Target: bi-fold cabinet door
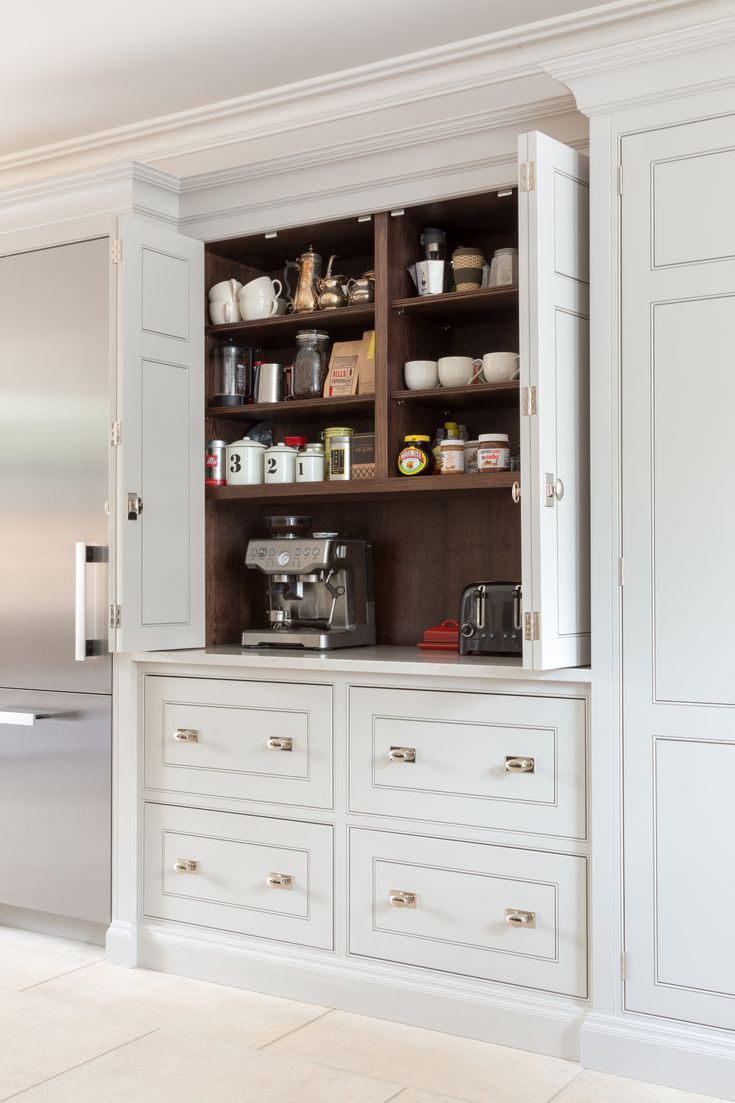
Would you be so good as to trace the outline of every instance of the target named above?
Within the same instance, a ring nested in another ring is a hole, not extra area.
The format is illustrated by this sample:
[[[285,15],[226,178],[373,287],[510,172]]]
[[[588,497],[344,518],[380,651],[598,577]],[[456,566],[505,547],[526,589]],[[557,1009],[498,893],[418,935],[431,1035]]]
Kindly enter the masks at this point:
[[[589,197],[587,157],[540,133],[534,132],[519,137],[520,180],[519,202],[521,405],[521,485],[524,634],[524,666],[537,670],[585,665],[590,659],[589,486]]]
[[[127,216],[120,220],[120,248],[117,269],[117,446],[112,449],[116,462],[113,554],[111,609],[111,646],[116,652],[204,646],[204,491],[202,469],[204,449],[203,405],[204,401],[203,243]]]

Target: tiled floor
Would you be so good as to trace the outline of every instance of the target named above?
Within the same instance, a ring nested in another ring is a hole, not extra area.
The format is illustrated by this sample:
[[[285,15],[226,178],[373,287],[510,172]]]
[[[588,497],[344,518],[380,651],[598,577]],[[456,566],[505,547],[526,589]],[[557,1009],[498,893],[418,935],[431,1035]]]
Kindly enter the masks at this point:
[[[104,964],[100,948],[0,928],[0,1100],[18,1099],[25,1103],[336,1103],[562,1103],[712,1103],[703,1097],[588,1072],[569,1062],[307,1005],[140,970],[128,971]]]

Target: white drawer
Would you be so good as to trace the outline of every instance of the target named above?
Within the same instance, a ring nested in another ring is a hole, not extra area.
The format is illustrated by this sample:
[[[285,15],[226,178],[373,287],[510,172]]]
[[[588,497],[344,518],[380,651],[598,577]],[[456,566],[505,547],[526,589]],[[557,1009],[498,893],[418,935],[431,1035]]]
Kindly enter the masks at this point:
[[[332,808],[332,690],[330,686],[249,681],[150,676],[145,678],[145,752],[144,783],[146,788],[174,792],[318,808]]]
[[[477,693],[354,687],[350,688],[349,805],[352,812],[582,839],[586,837],[586,709],[584,700]]]
[[[352,954],[580,997],[587,996],[586,860],[582,857],[357,829],[350,829],[350,908],[349,947]],[[400,906],[401,894],[412,894],[416,900],[407,899],[408,906]],[[529,917],[521,926],[519,912]],[[507,920],[511,912],[519,926]]]
[[[332,830],[331,826],[153,804],[144,805],[144,913],[148,916],[323,949],[333,949],[333,881]]]

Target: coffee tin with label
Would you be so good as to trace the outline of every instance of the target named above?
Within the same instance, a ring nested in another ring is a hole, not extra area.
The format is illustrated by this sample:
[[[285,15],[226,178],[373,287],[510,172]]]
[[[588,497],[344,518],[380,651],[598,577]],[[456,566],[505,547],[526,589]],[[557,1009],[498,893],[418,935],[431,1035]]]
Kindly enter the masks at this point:
[[[351,476],[351,453],[352,437],[347,435],[335,435],[329,437],[329,480],[349,480]]]
[[[226,485],[226,442],[222,440],[209,440],[206,446],[205,475],[205,486],[217,487]]]

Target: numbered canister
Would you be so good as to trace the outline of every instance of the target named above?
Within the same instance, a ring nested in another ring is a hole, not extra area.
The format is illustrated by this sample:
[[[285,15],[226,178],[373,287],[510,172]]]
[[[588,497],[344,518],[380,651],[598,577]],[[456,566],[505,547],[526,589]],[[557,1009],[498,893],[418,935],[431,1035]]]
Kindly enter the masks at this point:
[[[264,455],[266,448],[263,443],[249,438],[244,438],[228,445],[226,449],[226,477],[228,485],[245,485],[260,484],[264,482]]]

